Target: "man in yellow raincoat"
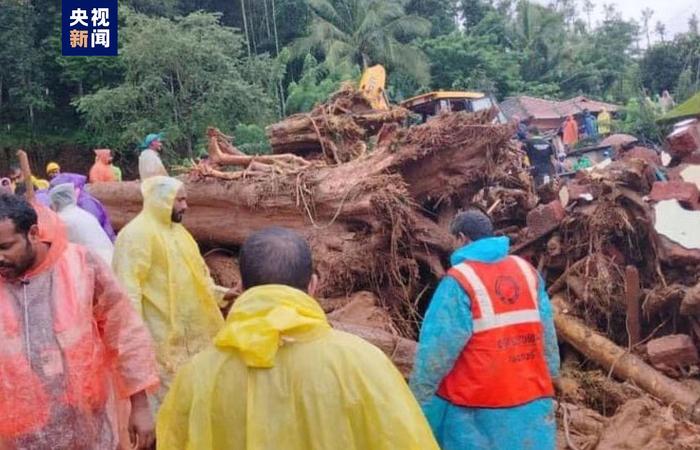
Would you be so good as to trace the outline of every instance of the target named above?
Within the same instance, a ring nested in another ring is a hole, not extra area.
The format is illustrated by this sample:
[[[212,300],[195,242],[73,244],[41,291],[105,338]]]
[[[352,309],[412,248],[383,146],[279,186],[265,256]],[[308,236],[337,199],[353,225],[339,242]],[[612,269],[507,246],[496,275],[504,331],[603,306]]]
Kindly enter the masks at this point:
[[[240,270],[245,291],[236,301],[213,345],[199,354],[181,369],[160,411],[157,426],[157,444],[159,449],[296,450],[438,450],[437,445],[426,421],[400,373],[380,350],[358,337],[331,328],[322,309],[312,296],[317,285],[308,244],[294,232],[280,228],[271,228],[251,235],[243,245],[240,254]]]
[[[161,387],[156,400],[161,400],[177,370],[180,366],[209,344],[224,323],[218,303],[223,298],[217,291],[195,241],[181,223],[187,207],[185,187],[179,180],[162,176],[156,176],[143,181],[141,188],[144,201],[142,212],[120,232],[116,241],[113,263],[114,270],[149,329],[155,341],[161,379]]]

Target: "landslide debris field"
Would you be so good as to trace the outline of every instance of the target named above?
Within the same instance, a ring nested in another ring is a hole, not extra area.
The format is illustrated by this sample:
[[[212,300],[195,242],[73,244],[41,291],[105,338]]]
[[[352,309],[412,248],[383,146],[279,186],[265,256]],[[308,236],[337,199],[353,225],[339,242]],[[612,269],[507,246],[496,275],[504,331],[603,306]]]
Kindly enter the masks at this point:
[[[292,116],[267,128],[274,154],[295,153],[299,158],[252,165],[247,171],[216,165],[198,166],[185,175],[189,207],[184,223],[198,241],[214,276],[221,285],[232,286],[238,282],[236,250],[251,232],[269,226],[285,226],[300,232],[310,242],[321,283],[320,300],[334,326],[368,339],[385,351],[407,377],[410,373],[421,316],[440,277],[444,275],[454,243],[447,224],[458,210],[475,206],[489,212],[500,234],[511,237],[512,251],[533,263],[545,278],[553,302],[562,356],[562,382],[556,405],[561,449],[700,449],[700,386],[697,345],[700,335],[700,211],[693,146],[685,136],[670,138],[668,150],[674,158],[666,182],[657,182],[662,165],[657,152],[614,136],[607,141],[614,149],[614,162],[535,190],[523,154],[512,140],[514,126],[493,123],[496,112],[443,114],[422,125],[402,126],[409,112],[396,106],[387,111],[373,111],[363,96],[347,86],[310,113]],[[105,204],[117,229],[141,211],[139,184],[133,183],[92,185],[91,192]],[[209,133],[223,153],[232,153],[233,146],[222,133]]]

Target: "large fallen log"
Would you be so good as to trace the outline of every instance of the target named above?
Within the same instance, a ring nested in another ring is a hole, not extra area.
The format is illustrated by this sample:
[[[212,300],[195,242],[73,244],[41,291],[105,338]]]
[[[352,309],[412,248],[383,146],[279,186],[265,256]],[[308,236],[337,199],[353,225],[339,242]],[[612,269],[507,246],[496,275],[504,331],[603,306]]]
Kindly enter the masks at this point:
[[[382,131],[374,151],[357,159],[334,166],[319,163],[287,173],[276,173],[222,180],[205,172],[185,178],[190,208],[183,222],[200,244],[237,247],[253,232],[269,226],[284,226],[298,231],[310,241],[321,282],[321,296],[336,296],[363,289],[385,293],[383,300],[390,310],[409,308],[414,299],[420,264],[434,273],[441,273],[440,261],[453,249],[453,240],[445,229],[424,215],[421,204],[431,199],[448,198],[453,195],[473,195],[483,187],[495,165],[493,161],[506,146],[512,133],[511,126],[491,124],[492,112],[478,114],[455,113],[441,116],[426,124],[406,129],[393,129]],[[89,191],[105,205],[116,228],[120,228],[140,210],[142,201],[138,183],[104,184],[92,185]],[[405,320],[411,315],[404,309],[401,315]]]
[[[325,103],[317,106],[311,112],[292,115],[277,123],[267,127],[266,133],[274,154],[294,153],[313,158],[318,157],[332,164],[344,163],[363,155],[367,150],[367,140],[378,133],[384,124],[399,123],[407,119],[408,111],[395,105],[386,111],[373,110],[368,99],[350,85],[346,85]]]
[[[407,379],[410,374],[413,366],[417,345],[415,341],[391,334],[379,329],[341,322],[331,321],[331,325],[335,329],[349,333],[360,337],[368,341],[383,351],[392,361]]]
[[[666,404],[678,406],[687,413],[689,417],[695,421],[700,421],[700,393],[695,391],[657,371],[637,356],[618,346],[602,335],[592,330],[577,319],[567,314],[570,309],[563,297],[559,295],[555,295],[552,300],[555,311],[555,324],[559,337],[570,344],[584,355],[594,361],[617,377],[632,382],[636,385]]]

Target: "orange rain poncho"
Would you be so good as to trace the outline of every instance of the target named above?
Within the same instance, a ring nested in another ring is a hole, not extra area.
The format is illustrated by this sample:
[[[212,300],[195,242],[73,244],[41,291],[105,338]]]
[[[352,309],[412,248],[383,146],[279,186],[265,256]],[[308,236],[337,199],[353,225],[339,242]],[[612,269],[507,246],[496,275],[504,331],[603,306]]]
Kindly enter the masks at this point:
[[[564,124],[563,131],[563,140],[564,144],[570,146],[574,146],[578,141],[578,125],[574,117],[570,115],[567,118]]]
[[[430,428],[417,403],[398,370],[380,350],[358,337],[331,329],[319,304],[306,293],[286,286],[269,285],[251,288],[237,299],[213,345],[196,356],[181,369],[160,411],[157,426],[157,449],[170,450],[278,450],[439,450]]]
[[[89,183],[111,182],[116,181],[115,175],[110,160],[111,154],[111,150],[107,149],[95,149],[96,161],[90,170],[89,175]]]
[[[171,216],[173,204],[178,190],[182,187],[182,182],[172,178],[156,176],[142,182],[141,189],[144,200],[143,211],[119,233],[115,246],[113,266],[118,277],[126,289],[136,309],[146,323],[155,341],[161,378],[161,389],[157,396],[161,400],[178,368],[193,356],[208,345],[225,322],[217,304],[221,299],[195,241],[182,224],[172,222]]]
[[[115,449],[119,441],[116,402],[144,390],[154,389],[158,383],[151,340],[144,325],[132,308],[127,297],[108,267],[101,259],[86,249],[67,242],[60,228],[39,230],[41,239],[51,244],[48,254],[41,264],[25,274],[21,282],[11,282],[0,278],[0,448]],[[39,229],[52,221],[50,211],[45,210],[40,214]]]

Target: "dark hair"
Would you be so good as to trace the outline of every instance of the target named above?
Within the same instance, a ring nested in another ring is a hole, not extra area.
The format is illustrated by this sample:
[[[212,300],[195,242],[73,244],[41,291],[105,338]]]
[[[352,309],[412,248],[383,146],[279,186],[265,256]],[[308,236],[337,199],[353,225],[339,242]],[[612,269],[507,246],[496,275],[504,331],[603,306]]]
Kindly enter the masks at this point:
[[[19,165],[14,164],[10,166],[10,173],[21,171]]]
[[[539,129],[534,125],[530,125],[527,130],[529,134],[539,134]]]
[[[31,227],[37,224],[37,215],[35,211],[27,201],[20,197],[15,195],[2,193],[0,196],[0,221],[10,220],[14,223],[16,232],[27,235]]]
[[[306,290],[313,274],[313,270],[311,250],[307,242],[298,234],[291,230],[279,227],[272,227],[257,232],[248,237],[241,248],[239,258],[240,271],[244,289],[249,289],[257,286],[269,284],[277,284],[289,286],[302,290]]]
[[[461,233],[473,241],[493,236],[493,225],[491,219],[484,213],[477,209],[470,209],[466,211],[458,213],[453,220],[450,226],[450,232],[457,237]]]

